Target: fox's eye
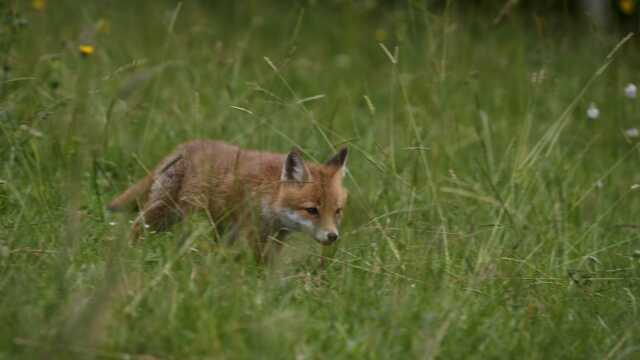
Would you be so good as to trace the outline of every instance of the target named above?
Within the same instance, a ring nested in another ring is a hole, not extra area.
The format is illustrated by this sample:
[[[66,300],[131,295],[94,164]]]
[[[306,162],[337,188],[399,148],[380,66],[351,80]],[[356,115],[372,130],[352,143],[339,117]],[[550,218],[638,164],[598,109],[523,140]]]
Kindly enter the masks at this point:
[[[305,208],[305,211],[308,211],[306,212],[312,215],[318,215],[319,213],[317,208],[315,207],[308,207],[310,208]]]
[[[342,209],[340,208],[339,207],[336,211],[336,215],[338,215],[338,216],[342,214]]]

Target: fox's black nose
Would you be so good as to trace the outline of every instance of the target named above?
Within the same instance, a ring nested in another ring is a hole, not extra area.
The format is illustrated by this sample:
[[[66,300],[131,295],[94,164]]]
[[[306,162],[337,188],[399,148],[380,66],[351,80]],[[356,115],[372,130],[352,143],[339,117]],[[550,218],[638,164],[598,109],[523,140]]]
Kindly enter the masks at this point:
[[[336,241],[338,239],[338,235],[336,233],[332,232],[331,232],[327,234],[327,240],[332,243]]]

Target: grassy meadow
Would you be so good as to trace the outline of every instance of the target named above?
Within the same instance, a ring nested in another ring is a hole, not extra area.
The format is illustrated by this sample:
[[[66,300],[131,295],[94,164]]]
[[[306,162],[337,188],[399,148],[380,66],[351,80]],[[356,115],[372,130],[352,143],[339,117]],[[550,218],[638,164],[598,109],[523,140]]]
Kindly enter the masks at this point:
[[[632,359],[640,357],[640,185],[640,139],[631,128],[640,127],[640,99],[625,96],[625,85],[640,82],[640,39],[618,31],[606,31],[563,14],[515,12],[493,24],[498,9],[468,8],[462,0],[440,9],[425,9],[420,2],[300,1],[296,2],[118,1],[10,1],[0,5],[3,17],[0,45],[0,265],[0,358],[191,359],[314,359],[501,358]],[[111,214],[104,209],[110,198],[133,183],[178,143],[194,138],[218,138],[248,147],[285,152],[297,144],[309,159],[323,161],[344,143],[350,148],[346,186],[351,192],[334,260],[321,270],[319,245],[305,235],[290,236],[281,257],[270,267],[257,266],[244,245],[224,246],[212,240],[212,226],[205,216],[197,216],[163,234],[149,234],[139,245],[127,242],[131,214]],[[589,120],[586,114],[591,102],[599,109],[599,118]]]

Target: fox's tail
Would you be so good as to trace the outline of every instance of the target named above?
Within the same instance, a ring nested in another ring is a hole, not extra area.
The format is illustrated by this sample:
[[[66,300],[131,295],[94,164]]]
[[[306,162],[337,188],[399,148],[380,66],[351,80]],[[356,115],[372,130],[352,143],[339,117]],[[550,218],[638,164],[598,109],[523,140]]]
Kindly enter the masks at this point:
[[[141,197],[145,193],[149,190],[153,182],[153,177],[151,173],[145,177],[114,198],[107,207],[109,211],[116,211],[121,210],[129,203]]]

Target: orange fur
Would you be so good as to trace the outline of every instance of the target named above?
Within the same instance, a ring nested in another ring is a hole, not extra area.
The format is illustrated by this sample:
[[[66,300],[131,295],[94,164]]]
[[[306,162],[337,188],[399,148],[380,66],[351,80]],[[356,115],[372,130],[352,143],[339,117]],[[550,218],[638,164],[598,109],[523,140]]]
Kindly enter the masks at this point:
[[[133,226],[132,233],[135,238],[139,237],[144,225],[152,230],[161,231],[195,211],[205,211],[216,223],[226,221],[232,223],[249,237],[259,260],[265,260],[270,238],[276,239],[275,249],[290,231],[304,231],[323,244],[330,244],[338,238],[338,227],[347,198],[347,192],[342,186],[342,181],[347,152],[345,148],[325,164],[304,163],[298,150],[294,149],[288,154],[279,154],[245,149],[219,141],[195,140],[180,145],[166,157],[144,178],[114,199],[108,206],[111,210],[121,209],[133,201],[142,201],[141,211]],[[257,217],[257,227],[250,224]]]

